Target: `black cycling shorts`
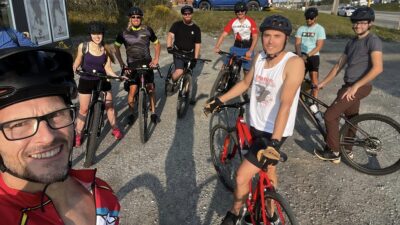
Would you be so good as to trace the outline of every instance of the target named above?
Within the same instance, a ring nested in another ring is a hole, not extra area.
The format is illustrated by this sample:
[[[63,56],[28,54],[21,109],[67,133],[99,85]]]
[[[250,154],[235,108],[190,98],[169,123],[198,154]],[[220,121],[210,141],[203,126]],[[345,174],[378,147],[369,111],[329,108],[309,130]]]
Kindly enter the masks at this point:
[[[318,72],[319,70],[320,59],[319,55],[315,55],[308,57],[307,61],[305,65],[307,73],[308,72]]]
[[[78,93],[85,94],[91,94],[93,90],[97,90],[97,86],[100,81],[101,80],[89,80],[80,78],[79,80],[78,89]],[[107,81],[103,81],[103,84],[102,91],[110,91],[111,89],[111,83]]]
[[[140,78],[139,74],[134,71],[131,71],[133,72],[129,75],[127,76],[131,79],[133,79],[133,81],[131,81],[127,82],[129,86],[132,85],[138,85],[140,82]],[[153,70],[150,70],[144,75],[146,84],[153,83],[154,83],[154,74]],[[134,68],[138,66],[138,64],[134,63],[129,63],[128,66],[130,68]]]
[[[266,148],[269,141],[271,141],[272,134],[264,131],[260,131],[254,128],[255,127],[250,127],[250,130],[252,137],[253,142],[248,152],[245,156],[246,159],[251,163],[257,167],[261,169],[262,169],[263,165],[263,164],[258,161],[257,156],[257,152],[262,149]],[[284,143],[287,137],[282,137],[280,144],[281,145]]]

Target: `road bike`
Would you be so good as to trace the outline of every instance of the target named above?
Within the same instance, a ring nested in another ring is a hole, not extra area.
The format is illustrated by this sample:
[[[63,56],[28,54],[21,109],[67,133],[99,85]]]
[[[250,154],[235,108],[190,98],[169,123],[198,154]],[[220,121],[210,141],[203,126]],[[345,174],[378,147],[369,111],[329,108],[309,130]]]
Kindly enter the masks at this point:
[[[400,169],[400,124],[391,118],[380,114],[372,113],[368,113],[355,116],[350,119],[346,118],[344,114],[339,117],[342,119],[342,125],[340,129],[340,154],[345,163],[357,170],[364,173],[372,175],[384,175],[392,173]],[[312,96],[310,93],[313,87],[309,79],[305,79],[301,88],[299,102],[313,124],[325,139],[326,137],[326,132],[324,124],[315,114],[312,107],[317,106],[317,108],[328,108],[329,106],[320,100]]]
[[[210,134],[210,148],[213,165],[216,170],[220,180],[228,190],[233,191],[235,186],[236,173],[242,161],[244,154],[248,151],[249,147],[252,143],[252,139],[249,127],[245,122],[243,117],[245,110],[244,106],[249,101],[245,101],[220,106],[220,110],[224,108],[233,108],[239,110],[235,128],[229,128],[224,125],[220,124],[215,125]],[[292,211],[289,204],[284,197],[277,193],[268,176],[266,168],[263,168],[249,183],[250,191],[244,208],[241,213],[241,218],[248,224],[258,225],[261,224],[271,224],[271,218],[278,218],[281,225],[298,224]],[[285,153],[281,152],[281,162],[287,161],[287,157]]]
[[[75,73],[80,76],[87,76],[96,77],[100,79],[95,90],[92,90],[91,97],[88,109],[88,113],[86,117],[85,124],[83,130],[83,134],[87,139],[85,152],[84,167],[90,167],[94,162],[95,153],[98,146],[98,139],[100,136],[102,128],[104,124],[105,99],[106,99],[107,92],[102,91],[104,83],[108,80],[112,79],[121,81],[123,79],[120,77],[108,76],[108,75],[94,71],[90,72],[86,72],[81,70],[79,70]]]
[[[239,81],[240,81],[240,73],[242,66],[242,62],[245,61],[250,60],[244,57],[240,57],[235,54],[222,51],[219,51],[218,54],[222,55],[226,55],[229,59],[228,63],[227,65],[223,65],[211,89],[210,93],[210,97],[220,96],[228,91]]]
[[[167,76],[165,80],[165,94],[167,97],[169,93],[173,93],[176,87],[178,93],[177,110],[177,114],[178,118],[182,118],[185,116],[189,106],[191,98],[193,85],[192,82],[192,64],[194,59],[198,62],[212,62],[208,59],[201,59],[199,58],[195,59],[187,54],[181,53],[176,50],[174,50],[169,53],[179,58],[184,60],[185,62],[184,66],[183,73],[176,83],[171,85],[170,80],[175,69],[174,63],[171,64],[168,70]]]
[[[146,143],[148,139],[149,133],[148,129],[149,125],[148,114],[150,106],[149,95],[146,86],[147,85],[145,77],[149,71],[157,70],[159,74],[160,78],[163,78],[162,74],[160,70],[159,66],[154,68],[150,67],[146,64],[144,64],[133,68],[127,67],[122,69],[121,74],[122,75],[127,73],[134,74],[136,73],[139,77],[138,90],[135,94],[136,104],[138,111],[139,126],[140,138],[142,143]],[[126,82],[134,81],[131,79]]]

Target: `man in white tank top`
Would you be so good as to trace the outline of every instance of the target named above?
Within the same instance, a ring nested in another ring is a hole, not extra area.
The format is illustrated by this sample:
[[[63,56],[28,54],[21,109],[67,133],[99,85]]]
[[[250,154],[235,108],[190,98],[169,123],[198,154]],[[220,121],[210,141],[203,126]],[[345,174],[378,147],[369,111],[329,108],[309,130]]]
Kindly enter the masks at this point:
[[[285,17],[278,15],[273,15],[264,19],[260,27],[261,38],[263,51],[256,56],[252,66],[247,76],[224,95],[214,99],[205,106],[205,111],[212,112],[224,103],[238,96],[244,92],[252,85],[250,101],[250,121],[253,143],[249,151],[238,170],[236,180],[236,186],[234,194],[234,202],[232,207],[223,220],[221,225],[234,225],[240,219],[239,212],[248,195],[249,189],[248,183],[255,174],[259,172],[261,168],[268,166],[268,175],[275,187],[277,187],[276,165],[278,161],[266,158],[263,154],[257,154],[258,152],[263,153],[267,147],[271,147],[275,150],[275,154],[279,157],[279,148],[285,139],[293,133],[300,86],[304,77],[304,63],[301,58],[290,52],[285,52],[285,47],[292,29],[290,21]],[[271,224],[280,224],[278,216],[274,213],[272,217],[268,218]],[[257,155],[263,155],[258,159]]]

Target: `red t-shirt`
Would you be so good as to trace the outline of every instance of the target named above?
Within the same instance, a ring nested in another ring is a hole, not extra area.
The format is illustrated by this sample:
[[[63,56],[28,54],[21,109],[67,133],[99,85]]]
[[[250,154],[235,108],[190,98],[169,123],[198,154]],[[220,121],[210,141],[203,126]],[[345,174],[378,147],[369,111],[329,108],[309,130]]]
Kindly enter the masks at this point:
[[[31,193],[21,191],[10,188],[5,183],[0,172],[0,223],[10,225],[16,224],[21,225],[62,225],[64,224],[51,201],[45,194],[44,198],[43,212],[40,206],[42,194],[41,192]],[[87,184],[95,188],[89,191],[94,192],[96,211],[96,225],[119,225],[119,214],[120,206],[117,198],[107,183],[95,177],[96,170],[71,170],[69,174],[82,184]]]
[[[246,16],[242,24],[237,17],[230,20],[226,26],[225,25],[224,31],[228,33],[232,30],[235,37],[235,40],[240,41],[248,41],[251,39],[251,35],[253,34],[257,34],[258,30],[257,31],[257,26],[254,20],[250,17]]]

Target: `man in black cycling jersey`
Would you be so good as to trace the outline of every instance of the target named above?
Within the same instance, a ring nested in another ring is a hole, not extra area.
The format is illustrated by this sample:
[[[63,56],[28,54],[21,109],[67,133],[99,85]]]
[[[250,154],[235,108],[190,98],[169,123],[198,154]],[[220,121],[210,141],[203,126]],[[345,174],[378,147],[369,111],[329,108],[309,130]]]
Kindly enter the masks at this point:
[[[340,163],[341,157],[339,153],[340,148],[339,131],[339,123],[340,115],[344,113],[349,119],[358,115],[360,106],[360,100],[369,95],[372,90],[372,86],[371,81],[375,79],[383,70],[382,43],[379,37],[370,32],[375,16],[374,9],[367,7],[360,7],[354,11],[350,18],[355,37],[348,42],[342,55],[322,82],[317,85],[317,88],[320,89],[324,87],[337,76],[343,67],[347,64],[344,77],[344,84],[337,93],[337,97],[328,108],[324,117],[327,133],[325,149],[316,149],[315,153],[318,158],[336,163]],[[349,158],[352,158],[353,153],[348,149]]]
[[[252,177],[263,168],[268,167],[268,176],[276,189],[278,182],[276,171],[277,159],[265,158],[266,149],[271,149],[279,160],[280,155],[279,150],[285,139],[293,134],[294,126],[297,110],[300,87],[304,77],[304,63],[302,59],[293,53],[285,51],[285,48],[292,30],[292,25],[288,19],[279,15],[272,15],[264,19],[259,28],[263,49],[254,59],[250,70],[246,77],[229,90],[227,93],[212,100],[205,107],[205,112],[213,112],[219,108],[222,104],[240,95],[244,92],[251,86],[249,118],[250,129],[253,142],[237,172],[235,192],[233,204],[220,225],[235,225],[240,218],[239,212],[248,196],[249,188],[249,183]],[[277,225],[281,223],[276,213],[267,216],[272,225]]]
[[[194,58],[192,62],[192,68],[194,68],[196,64],[196,59],[199,57],[201,44],[201,31],[199,27],[192,21],[193,8],[188,5],[181,7],[182,21],[178,21],[173,24],[170,29],[168,33],[167,40],[167,48],[168,52],[177,51],[184,54]],[[175,82],[180,78],[183,73],[184,66],[185,60],[174,56],[173,58],[175,67],[175,70],[172,75],[172,81]]]
[[[0,204],[1,224],[40,225],[63,225],[94,224],[99,225],[118,224],[119,204],[110,187],[103,181],[95,177],[95,170],[72,170],[72,151],[74,139],[74,121],[76,117],[75,108],[72,104],[72,100],[76,95],[76,86],[72,66],[72,56],[68,53],[59,49],[45,48],[33,48],[21,47],[0,50]]]
[[[152,28],[142,24],[143,16],[144,16],[143,11],[139,8],[134,6],[129,9],[128,14],[129,21],[128,26],[125,30],[118,35],[114,43],[116,51],[116,57],[122,69],[126,67],[126,64],[122,60],[120,48],[123,43],[126,49],[127,63],[129,68],[133,68],[140,67],[145,64],[151,67],[157,67],[161,49],[159,41]],[[152,113],[151,118],[153,123],[158,123],[158,117],[155,111],[155,94],[154,75],[153,71],[149,71],[145,77],[147,85],[147,89],[150,97],[150,109]],[[136,93],[139,81],[139,77],[137,73],[133,74],[134,81],[127,84],[129,90],[128,99],[128,103],[131,110],[133,111],[134,105],[134,97]],[[155,55],[153,59],[150,54],[150,42],[152,42],[154,46],[154,51]],[[129,118],[131,122],[134,118],[132,114]]]

